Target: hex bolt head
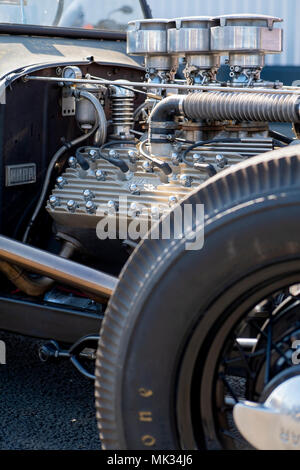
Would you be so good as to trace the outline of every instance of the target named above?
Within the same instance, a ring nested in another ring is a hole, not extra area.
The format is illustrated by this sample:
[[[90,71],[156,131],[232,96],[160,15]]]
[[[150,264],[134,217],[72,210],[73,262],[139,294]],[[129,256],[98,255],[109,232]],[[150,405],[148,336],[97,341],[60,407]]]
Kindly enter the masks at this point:
[[[128,213],[129,213],[129,216],[134,217],[136,217],[140,215],[140,210],[138,204],[137,205],[134,201],[133,203],[131,203]]]
[[[85,189],[83,192],[83,196],[84,200],[89,201],[94,198],[95,198],[95,197],[94,193],[90,190],[89,189]]]
[[[92,148],[89,152],[89,156],[93,161],[97,159],[98,155],[98,154],[97,150],[93,149]]]
[[[195,153],[194,152],[192,159],[193,157],[193,161],[194,165],[196,163],[204,162],[205,161],[205,157],[199,154]]]
[[[50,205],[53,209],[55,208],[59,206],[60,206],[60,199],[53,195],[49,198],[49,201]]]
[[[107,213],[113,213],[118,212],[118,203],[112,200],[109,200],[107,203]]]
[[[180,178],[180,183],[185,187],[191,187],[192,182],[192,178],[190,176],[186,175],[181,175]]]
[[[96,207],[95,203],[90,200],[88,201],[87,202],[85,206],[86,210],[89,214],[93,214],[96,212],[97,208],[97,205]]]
[[[149,173],[153,172],[153,167],[151,163],[147,161],[145,161],[142,165],[142,166],[144,170],[144,171]]]
[[[131,187],[129,188],[131,193],[135,195],[140,195],[140,191],[138,186],[136,185],[138,184],[133,183],[129,186]]]
[[[128,150],[128,157],[130,162],[132,163],[136,163],[137,159],[138,159],[136,151],[132,150]]]
[[[159,219],[160,213],[160,211],[158,207],[156,206],[152,206],[151,209],[151,217],[154,219]]]
[[[60,189],[64,189],[62,188],[67,184],[68,184],[66,179],[64,177],[60,176],[61,177],[58,177],[56,181],[57,185]]]
[[[77,159],[74,157],[70,157],[68,160],[69,167],[73,169],[75,169],[77,165]]]
[[[169,197],[169,206],[171,207],[175,205],[176,203],[177,205],[178,200],[176,196],[173,195]]]
[[[107,177],[107,173],[105,171],[101,170],[97,170],[95,173],[96,179],[99,181],[106,181]]]
[[[67,207],[68,211],[73,212],[75,212],[78,206],[76,202],[77,201],[71,200],[70,199],[67,203]]]
[[[117,158],[118,157],[118,153],[113,149],[111,149],[108,153],[109,157],[113,158]]]
[[[228,162],[227,158],[222,155],[216,155],[215,159],[218,167],[220,168],[224,168]]]
[[[172,163],[174,166],[178,166],[180,162],[180,160],[179,155],[175,152],[173,152],[171,156],[171,159]]]

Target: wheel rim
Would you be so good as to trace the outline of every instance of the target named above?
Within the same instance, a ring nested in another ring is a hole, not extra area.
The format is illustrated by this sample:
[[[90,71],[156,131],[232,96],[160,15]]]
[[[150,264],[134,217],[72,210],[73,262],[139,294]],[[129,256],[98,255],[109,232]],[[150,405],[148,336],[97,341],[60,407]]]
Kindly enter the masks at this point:
[[[221,296],[200,314],[200,321],[189,338],[183,354],[178,374],[178,384],[176,397],[177,411],[177,428],[181,447],[188,449],[206,448],[210,449],[231,448],[249,448],[248,444],[240,435],[233,421],[232,412],[234,403],[243,399],[258,401],[262,400],[264,389],[277,373],[292,365],[290,356],[285,359],[289,344],[289,338],[298,337],[300,327],[297,323],[300,313],[299,301],[293,296],[290,301],[282,301],[279,296],[283,294],[287,297],[289,287],[298,283],[300,279],[300,260],[270,266],[248,276],[231,287],[226,294]],[[252,329],[252,338],[258,342],[249,350],[245,351],[245,345],[241,346],[236,341],[237,337],[245,336],[245,326]],[[253,308],[265,301],[269,302],[268,311],[254,315]],[[285,328],[283,319],[287,315],[294,319],[292,324],[288,323]],[[221,305],[225,307],[221,314],[217,312]],[[280,343],[284,338],[286,343],[284,349]]]

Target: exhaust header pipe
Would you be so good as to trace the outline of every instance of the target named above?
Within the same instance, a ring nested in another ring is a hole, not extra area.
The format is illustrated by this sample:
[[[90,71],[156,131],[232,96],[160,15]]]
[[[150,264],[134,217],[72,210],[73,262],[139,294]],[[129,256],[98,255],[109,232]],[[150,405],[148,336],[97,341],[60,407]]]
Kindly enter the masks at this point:
[[[0,235],[0,259],[14,265],[20,266],[29,271],[49,277],[64,284],[81,289],[97,297],[104,297],[109,298],[112,294],[119,280],[115,277],[80,264],[60,257],[42,250],[29,246]]]

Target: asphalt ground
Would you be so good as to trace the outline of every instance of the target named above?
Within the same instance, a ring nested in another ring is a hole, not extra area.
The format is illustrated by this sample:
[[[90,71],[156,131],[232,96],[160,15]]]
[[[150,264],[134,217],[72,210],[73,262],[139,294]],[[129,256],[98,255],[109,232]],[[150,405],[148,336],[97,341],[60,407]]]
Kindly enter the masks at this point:
[[[0,331],[0,339],[6,343],[6,365],[0,365],[0,450],[100,450],[100,445],[95,416],[94,393],[94,383],[80,375],[68,361],[59,362],[55,364],[41,363],[38,357],[38,347],[41,342]]]

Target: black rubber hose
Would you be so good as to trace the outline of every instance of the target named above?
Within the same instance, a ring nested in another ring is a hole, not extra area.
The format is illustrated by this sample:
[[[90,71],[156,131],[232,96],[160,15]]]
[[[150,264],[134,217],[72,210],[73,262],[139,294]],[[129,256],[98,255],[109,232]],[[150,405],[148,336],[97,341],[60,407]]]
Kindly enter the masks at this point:
[[[211,177],[217,174],[217,172],[213,165],[208,163],[195,163],[194,166],[194,168],[199,170],[201,171],[205,171],[209,177]]]
[[[289,145],[290,144],[292,143],[294,139],[280,133],[273,130],[269,130],[269,136],[284,143]]]
[[[89,162],[87,160],[82,154],[81,151],[86,148],[84,147],[82,147],[76,150],[76,158],[78,163],[83,170],[86,171],[90,168]]]
[[[225,143],[240,143],[242,140],[238,138],[216,138],[218,139],[213,139],[204,141],[200,141],[196,142],[185,149],[181,157],[183,162],[188,166],[194,168],[205,169],[204,167],[199,164],[194,164],[188,161],[186,157],[189,152],[195,148],[201,146],[214,143],[220,143],[218,142]],[[214,170],[215,172],[214,166],[210,165]],[[212,176],[214,175],[209,175]]]
[[[142,156],[148,160],[155,166],[162,170],[165,175],[167,176],[171,174],[172,170],[168,163],[163,161],[156,157],[148,154],[144,148],[144,147],[147,142],[148,141],[143,141],[145,142],[142,142],[139,149]]]
[[[106,143],[99,149],[98,150],[99,156],[105,160],[116,166],[124,173],[128,172],[129,168],[125,161],[119,158],[115,158],[107,156],[103,154],[103,150],[113,145],[128,144],[135,145],[135,141],[125,140],[121,140],[123,141],[114,140],[116,141],[111,141]]]

